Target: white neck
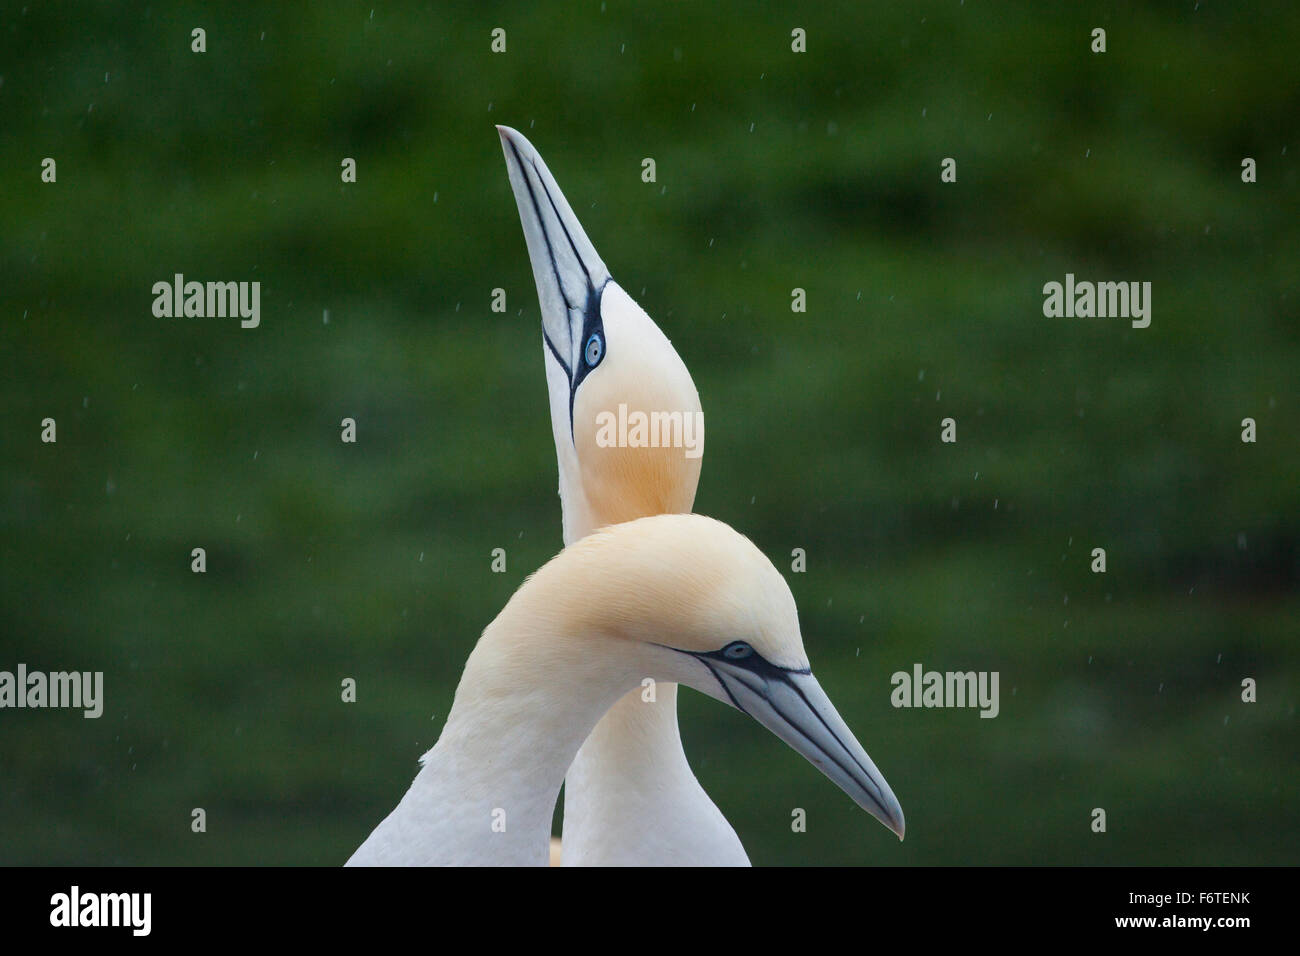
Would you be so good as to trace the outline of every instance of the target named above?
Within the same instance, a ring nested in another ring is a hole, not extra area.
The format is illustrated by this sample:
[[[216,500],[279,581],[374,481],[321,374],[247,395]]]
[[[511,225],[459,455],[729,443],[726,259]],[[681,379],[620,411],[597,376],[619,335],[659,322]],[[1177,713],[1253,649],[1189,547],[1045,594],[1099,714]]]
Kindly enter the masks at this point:
[[[733,827],[703,789],[691,769],[683,749],[677,720],[677,684],[659,681],[653,702],[647,701],[640,686],[616,701],[581,745],[566,775],[561,863],[566,866],[749,866],[749,859]],[[555,437],[558,454],[565,545],[570,545],[604,524],[583,492],[578,463],[568,444],[568,433],[555,424]],[[559,392],[552,381],[552,399]],[[683,500],[689,509],[693,494]],[[553,407],[553,424],[559,420]]]
[[[683,750],[677,723],[677,684],[658,682],[655,703],[646,702],[640,688],[625,695],[604,715],[576,755],[565,780],[562,864],[566,866],[749,866],[748,858],[735,831],[695,778]]]
[[[604,639],[596,641],[575,640],[563,627],[528,618],[526,609],[509,607],[487,630],[469,658],[444,730],[400,803],[349,860],[349,865],[546,865],[553,812],[565,773],[586,736],[617,698],[640,680],[635,644]]]

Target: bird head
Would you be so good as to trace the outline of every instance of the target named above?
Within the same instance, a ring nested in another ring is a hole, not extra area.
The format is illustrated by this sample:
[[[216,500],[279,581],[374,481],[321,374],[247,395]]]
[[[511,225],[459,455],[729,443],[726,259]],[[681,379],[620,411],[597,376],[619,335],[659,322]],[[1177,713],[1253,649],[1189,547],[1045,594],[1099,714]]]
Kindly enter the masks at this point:
[[[529,253],[541,308],[544,358],[560,478],[566,543],[576,540],[597,527],[653,514],[689,512],[694,500],[703,452],[703,416],[695,384],[676,350],[647,313],[615,282],[535,147],[519,132],[499,125],[498,130]]]
[[[686,684],[751,716],[815,765],[862,807],[902,838],[905,820],[896,796],[814,677],[803,645],[794,598],[782,575],[751,541],[720,521],[697,515],[659,515],[600,530],[568,548],[535,575],[550,596],[547,607],[570,633],[584,633],[629,642],[634,665],[644,676]]]

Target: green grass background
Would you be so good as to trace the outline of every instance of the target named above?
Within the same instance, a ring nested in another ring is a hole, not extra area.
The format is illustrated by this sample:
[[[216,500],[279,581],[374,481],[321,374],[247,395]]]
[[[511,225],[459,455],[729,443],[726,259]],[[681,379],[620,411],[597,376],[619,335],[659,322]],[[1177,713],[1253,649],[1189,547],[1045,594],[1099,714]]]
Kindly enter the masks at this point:
[[[909,835],[901,845],[795,753],[739,713],[684,690],[680,723],[694,768],[759,864],[1283,864],[1297,861],[1300,511],[1297,141],[1300,10],[1294,3],[680,3],[382,4],[376,2],[270,5],[5,4],[0,34],[0,668],[104,670],[106,713],[0,711],[0,863],[340,864],[396,802],[441,728],[467,652],[515,587],[562,544],[533,279],[493,123],[515,125],[536,143],[618,281],[657,319],[693,372],[709,420],[698,508],[741,529],[785,570],[793,547],[807,549],[808,572],[789,575],[814,668],[905,806]],[[153,318],[151,284],[179,272],[190,278],[262,282],[262,324]],[[1001,714],[891,708],[889,675],[912,667],[1001,672]],[[1153,323],[1043,318],[1041,287],[1070,271],[1081,279],[1151,281]],[[344,415],[359,422],[358,444],[338,441]],[[194,546],[208,549],[207,575],[188,570]],[[357,158],[358,183],[340,183],[342,157]],[[58,420],[58,444],[38,441],[44,417]],[[39,182],[44,156],[58,160],[57,184]],[[1108,833],[1090,832],[1091,808],[1107,809]],[[958,444],[938,441],[946,416],[958,420]],[[357,704],[339,702],[345,676],[359,681]],[[207,810],[208,833],[190,833],[192,807]],[[808,53],[791,53],[791,28],[807,29]],[[508,573],[490,573],[494,547],[508,549]],[[507,54],[489,52],[494,26],[507,29]],[[1258,680],[1258,703],[1240,702],[1242,678]],[[1258,160],[1258,184],[1241,183],[1244,156]],[[808,810],[807,833],[791,833],[791,808]],[[946,156],[958,159],[958,183],[938,180]],[[1089,52],[1094,26],[1107,29],[1108,52]],[[808,313],[790,312],[793,287],[807,289]],[[207,53],[189,52],[194,26],[207,29]],[[1088,571],[1096,546],[1107,548],[1107,574]],[[507,289],[507,314],[489,311],[493,288]],[[1245,416],[1258,421],[1258,443],[1239,441]],[[645,156],[656,159],[658,182],[640,181]]]

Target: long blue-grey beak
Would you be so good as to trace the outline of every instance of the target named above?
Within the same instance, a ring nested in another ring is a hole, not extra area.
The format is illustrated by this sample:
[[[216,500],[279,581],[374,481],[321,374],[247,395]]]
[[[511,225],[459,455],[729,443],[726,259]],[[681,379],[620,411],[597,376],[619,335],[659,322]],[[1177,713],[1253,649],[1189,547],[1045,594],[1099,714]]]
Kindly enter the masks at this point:
[[[741,660],[729,660],[721,654],[691,654],[706,665],[721,686],[729,702],[758,721],[822,771],[864,809],[903,840],[906,824],[901,805],[880,771],[847,726],[811,672],[775,666],[756,654]]]
[[[545,342],[575,388],[582,368],[583,347],[593,329],[600,321],[600,295],[611,275],[538,152],[521,133],[508,127],[497,125],[537,287]]]

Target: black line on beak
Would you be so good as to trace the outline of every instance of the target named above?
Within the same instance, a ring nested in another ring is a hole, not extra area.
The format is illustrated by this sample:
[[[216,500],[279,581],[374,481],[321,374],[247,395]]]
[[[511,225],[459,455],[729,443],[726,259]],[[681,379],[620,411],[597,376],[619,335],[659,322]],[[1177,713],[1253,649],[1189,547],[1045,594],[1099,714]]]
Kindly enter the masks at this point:
[[[564,285],[553,249],[548,231],[528,173],[528,164],[525,164],[513,140],[506,138],[519,169],[534,209],[539,229],[546,244],[548,258],[555,276],[558,291],[568,311],[573,311],[574,307],[568,300]],[[546,333],[543,325],[543,336],[552,353],[560,363],[570,382],[573,382],[573,373],[567,360],[562,357],[559,351]]]
[[[597,291],[591,279],[591,274],[565,224],[564,219],[549,191],[545,189],[545,183],[534,161],[533,163],[534,170],[538,173],[539,182],[543,183],[543,189],[546,194],[562,230],[572,249],[577,260],[582,268],[584,277],[591,292]]]
[[[858,761],[852,750],[848,748],[808,699],[801,688],[793,682],[787,680],[786,682],[799,696],[805,703],[807,707],[822,724],[830,736],[858,767],[866,779],[870,781],[873,777],[869,770]],[[881,809],[885,810],[878,797],[873,796],[873,799]],[[849,772],[837,759],[836,763]]]
[[[790,675],[811,675],[811,668],[793,669],[775,665],[756,653],[747,658],[736,660],[722,658],[722,651],[708,652],[680,651],[695,658],[705,665],[721,686],[734,706],[742,713],[754,717],[740,703],[711,660],[726,660],[727,665],[751,671],[766,683],[779,681],[794,691],[843,753],[849,757],[865,779],[874,783],[872,773],[861,764],[796,683],[790,679]],[[834,754],[821,747],[805,730],[773,705],[769,694],[768,701],[772,710],[788,726],[798,733],[851,779],[856,780],[857,774]],[[873,794],[865,785],[860,785],[877,807],[888,816],[888,810],[882,805],[882,795]]]
[[[702,655],[691,655],[696,657],[706,667],[714,677],[727,695],[734,707],[742,713],[752,717],[740,703],[732,692],[730,688],[710,662]]]
[[[580,348],[577,365],[571,366],[547,334],[543,323],[543,338],[551,353],[560,364],[569,382],[569,408],[571,441],[575,440],[574,407],[577,389],[589,370],[582,361],[582,345],[596,328],[600,328],[603,341],[603,328],[600,316],[600,302],[608,277],[598,290],[593,283],[590,271],[565,223],[564,218],[549,191],[535,161],[525,163],[514,141],[507,136],[507,141],[524,180],[546,248],[559,293],[569,315],[570,340],[569,345],[573,347],[571,316],[578,309],[568,298],[553,247],[528,170],[531,166],[582,271],[584,280],[588,287],[587,302],[582,310],[583,320],[578,344]]]

